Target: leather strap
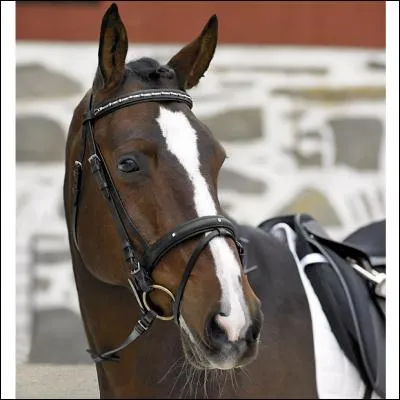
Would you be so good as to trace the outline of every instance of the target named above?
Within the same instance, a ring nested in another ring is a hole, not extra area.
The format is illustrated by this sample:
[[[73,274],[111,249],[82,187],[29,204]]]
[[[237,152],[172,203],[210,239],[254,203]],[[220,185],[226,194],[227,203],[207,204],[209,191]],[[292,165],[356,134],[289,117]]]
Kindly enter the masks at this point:
[[[373,388],[368,384],[369,385],[366,385],[363,397],[363,399],[371,399],[372,397]]]
[[[234,239],[236,234],[234,224],[222,215],[217,215],[215,216],[207,216],[199,217],[181,224],[161,238],[149,248],[147,253],[142,261],[142,264],[146,265],[146,269],[151,272],[163,256],[173,248],[186,241],[207,232],[217,229],[221,231],[225,231],[225,236],[230,236]],[[235,241],[238,247],[241,245]]]
[[[179,286],[175,297],[175,301],[173,305],[173,311],[174,319],[175,323],[179,326],[180,305],[187,282],[198,258],[200,254],[209,242],[216,237],[220,235],[220,231],[216,230],[204,236],[199,242],[196,248],[192,254],[189,260],[185,270]]]
[[[108,114],[128,106],[144,102],[160,102],[164,101],[177,102],[182,102],[188,105],[191,109],[193,105],[191,97],[186,93],[180,90],[170,89],[167,90],[163,89],[158,90],[154,89],[149,89],[138,91],[126,96],[117,98],[113,100],[105,102],[97,106],[93,111],[86,114],[84,122],[90,120],[92,121],[103,117]]]
[[[156,314],[151,310],[150,310],[143,314],[134,327],[132,331],[122,344],[117,347],[111,350],[98,354],[90,350],[86,350],[91,356],[94,362],[113,361],[119,361],[120,357],[116,353],[128,346],[131,343],[136,340],[145,332],[149,329],[156,318]]]

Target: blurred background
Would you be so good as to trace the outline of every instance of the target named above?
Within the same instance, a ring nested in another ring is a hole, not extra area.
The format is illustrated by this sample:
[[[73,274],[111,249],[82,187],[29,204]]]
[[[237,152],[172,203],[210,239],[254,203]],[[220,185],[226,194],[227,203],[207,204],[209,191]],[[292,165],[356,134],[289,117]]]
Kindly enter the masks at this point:
[[[255,225],[273,216],[296,212],[307,212],[322,224],[334,238],[341,239],[360,226],[385,216],[385,1],[368,1],[168,2],[128,2],[117,2],[129,36],[129,59],[150,56],[164,63],[178,50],[197,36],[210,16],[215,13],[219,19],[219,44],[210,68],[198,86],[190,92],[194,99],[194,113],[205,122],[223,144],[229,155],[220,177],[220,199],[225,209],[240,222]],[[74,108],[92,82],[97,64],[97,50],[101,19],[111,1],[16,1],[16,92],[17,260],[17,363],[91,364],[81,320],[69,253],[62,198],[65,140]]]

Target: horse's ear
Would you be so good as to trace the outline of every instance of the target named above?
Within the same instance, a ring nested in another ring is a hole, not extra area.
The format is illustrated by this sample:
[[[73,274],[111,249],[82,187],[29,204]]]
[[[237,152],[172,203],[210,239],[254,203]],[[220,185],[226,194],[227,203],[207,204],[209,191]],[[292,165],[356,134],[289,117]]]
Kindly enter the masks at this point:
[[[200,35],[192,42],[180,50],[167,64],[174,69],[181,89],[189,89],[197,85],[199,81],[208,68],[214,54],[216,48],[218,37],[218,20],[216,15],[213,15],[203,29]]]
[[[101,89],[118,84],[121,80],[124,74],[126,57],[128,46],[128,40],[126,30],[119,14],[117,5],[113,3],[106,12],[103,17],[101,27],[98,54],[98,68],[94,84],[95,89]]]

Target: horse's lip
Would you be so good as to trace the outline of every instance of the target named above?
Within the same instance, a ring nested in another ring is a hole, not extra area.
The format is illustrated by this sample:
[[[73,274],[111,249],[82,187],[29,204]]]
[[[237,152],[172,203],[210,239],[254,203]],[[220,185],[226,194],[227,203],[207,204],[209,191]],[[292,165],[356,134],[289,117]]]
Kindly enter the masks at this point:
[[[203,370],[213,368],[207,359],[207,355],[204,352],[203,348],[193,343],[188,336],[187,333],[182,330],[181,333],[182,339],[182,343],[184,350],[186,356],[189,361],[195,368]]]
[[[207,347],[199,337],[198,343],[193,343],[190,339],[187,333],[183,330],[181,330],[182,340],[185,354],[192,365],[196,368],[205,370],[214,369],[227,370],[234,369],[245,366],[255,358],[258,352],[259,337],[253,344],[254,345],[248,347],[244,354],[240,358],[229,361],[230,356],[226,354],[226,359],[222,360],[218,359],[222,354],[212,354],[212,350]]]

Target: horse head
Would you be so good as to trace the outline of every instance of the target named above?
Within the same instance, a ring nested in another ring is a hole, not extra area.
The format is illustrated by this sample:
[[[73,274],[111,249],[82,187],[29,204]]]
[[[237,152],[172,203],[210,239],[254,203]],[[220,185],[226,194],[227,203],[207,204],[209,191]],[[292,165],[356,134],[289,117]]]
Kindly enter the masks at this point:
[[[66,181],[69,188],[79,186],[78,196],[67,196],[66,212],[70,217],[69,230],[85,266],[96,279],[106,284],[125,287],[137,293],[139,303],[162,319],[174,318],[179,327],[185,356],[194,366],[201,369],[229,369],[244,365],[256,357],[262,320],[260,302],[250,286],[241,264],[240,247],[234,232],[234,224],[224,217],[218,198],[218,175],[226,156],[225,150],[212,133],[192,112],[190,96],[185,92],[197,85],[208,68],[216,50],[218,31],[217,16],[212,16],[197,38],[185,46],[164,65],[151,58],[143,58],[127,62],[128,35],[114,3],[103,16],[98,51],[98,65],[91,88],[74,111],[67,142]],[[133,265],[132,269],[126,268],[127,259]],[[139,268],[143,275],[136,279]],[[79,169],[74,181],[72,175]]]

